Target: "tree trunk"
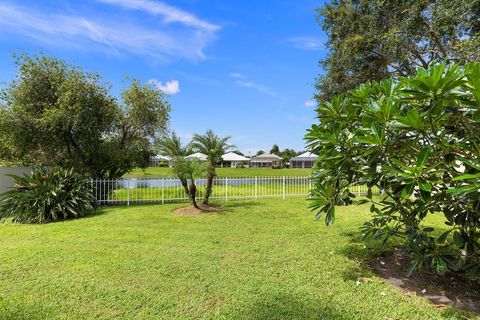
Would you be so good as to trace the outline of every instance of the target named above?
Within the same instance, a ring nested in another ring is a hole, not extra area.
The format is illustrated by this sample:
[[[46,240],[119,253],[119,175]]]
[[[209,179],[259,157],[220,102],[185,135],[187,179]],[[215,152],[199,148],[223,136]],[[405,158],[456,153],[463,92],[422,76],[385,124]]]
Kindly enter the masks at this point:
[[[183,187],[185,192],[190,199],[190,194],[187,181],[186,179],[180,178],[180,179],[182,186]]]
[[[195,208],[199,208],[196,199],[196,186],[194,182],[194,180],[192,180],[189,189],[189,193],[190,199],[192,203]]]
[[[211,165],[209,165],[207,176],[207,183],[205,195],[203,202],[203,204],[208,204],[210,195],[211,195],[213,185],[213,181],[215,174],[215,167]]]

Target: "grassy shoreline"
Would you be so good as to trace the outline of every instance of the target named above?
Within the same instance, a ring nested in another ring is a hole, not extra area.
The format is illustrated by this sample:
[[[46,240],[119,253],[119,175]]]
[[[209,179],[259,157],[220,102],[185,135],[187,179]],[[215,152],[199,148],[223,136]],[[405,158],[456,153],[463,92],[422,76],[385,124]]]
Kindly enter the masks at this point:
[[[309,176],[311,173],[311,169],[292,169],[288,168],[284,169],[258,168],[217,168],[216,171],[218,177],[252,177],[259,176],[257,177],[284,176]],[[147,177],[175,177],[175,175],[170,168],[158,167],[149,167],[144,170],[137,168],[124,176],[127,177],[132,177],[136,178]]]

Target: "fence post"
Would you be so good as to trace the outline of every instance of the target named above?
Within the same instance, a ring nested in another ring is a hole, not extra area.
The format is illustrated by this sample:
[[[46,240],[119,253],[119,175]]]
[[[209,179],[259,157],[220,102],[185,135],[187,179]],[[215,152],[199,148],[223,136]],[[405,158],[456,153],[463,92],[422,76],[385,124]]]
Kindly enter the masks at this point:
[[[162,204],[164,204],[164,187],[165,189],[164,185],[165,179],[162,178],[162,185],[161,183],[162,191]]]
[[[357,188],[358,195],[360,195],[361,194],[360,185],[358,185]]]
[[[127,182],[127,206],[131,205],[130,204],[130,179],[128,179]]]
[[[258,198],[258,189],[257,191],[258,187],[258,177],[255,177],[255,189],[254,187],[255,191],[255,200],[259,199]]]
[[[226,177],[225,180],[225,201],[228,202],[228,177]]]
[[[286,185],[285,176],[283,176],[283,199],[287,198],[286,197]]]

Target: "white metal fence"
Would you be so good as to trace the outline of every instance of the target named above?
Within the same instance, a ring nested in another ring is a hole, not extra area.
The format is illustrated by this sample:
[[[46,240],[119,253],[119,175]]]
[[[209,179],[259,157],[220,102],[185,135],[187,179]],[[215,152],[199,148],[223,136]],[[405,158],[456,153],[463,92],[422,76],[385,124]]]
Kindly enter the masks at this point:
[[[92,183],[95,195],[100,204],[108,204],[127,205],[139,203],[164,203],[188,201],[188,197],[183,188],[179,179],[173,178],[143,178],[141,179],[126,179],[106,180],[100,179],[92,180]],[[241,199],[278,198],[304,197],[308,196],[311,186],[311,182],[309,177],[302,176],[292,177],[282,176],[284,177],[267,177],[215,178],[213,184],[211,199],[227,201]],[[196,179],[197,191],[197,198],[202,199],[205,193],[206,179]],[[354,194],[366,194],[367,190],[366,186],[355,186],[351,189]]]

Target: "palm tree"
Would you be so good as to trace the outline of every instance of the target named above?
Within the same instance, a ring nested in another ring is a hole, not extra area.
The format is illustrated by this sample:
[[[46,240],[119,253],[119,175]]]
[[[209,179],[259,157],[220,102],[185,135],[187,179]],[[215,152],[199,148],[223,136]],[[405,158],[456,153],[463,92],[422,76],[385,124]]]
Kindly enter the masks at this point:
[[[227,144],[231,137],[229,136],[221,137],[214,133],[213,130],[209,129],[203,135],[197,134],[194,135],[191,144],[192,149],[203,154],[207,155],[207,183],[205,195],[203,202],[203,204],[208,204],[209,198],[212,192],[213,180],[216,175],[215,167],[217,163],[221,162],[222,158],[222,155],[226,153],[229,149],[234,148],[234,145]]]
[[[158,151],[163,155],[171,157],[174,163],[178,160],[183,158],[191,153],[191,144],[182,145],[180,137],[178,137],[176,133],[172,131],[172,134],[164,136],[158,139],[155,143]],[[188,186],[188,182],[187,178],[183,175],[179,175],[177,174],[186,193],[190,198],[190,194]]]
[[[205,164],[196,159],[186,159],[182,157],[177,157],[173,163],[173,169],[181,181],[185,181],[190,180],[190,184],[188,188],[187,187],[189,198],[195,208],[199,209],[196,199],[197,188],[195,182],[197,177],[203,176],[205,169]]]

